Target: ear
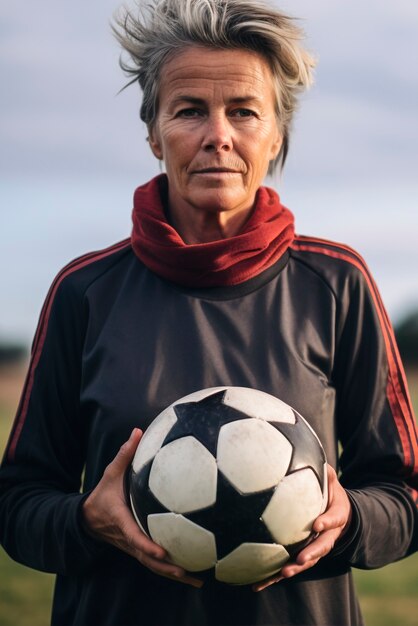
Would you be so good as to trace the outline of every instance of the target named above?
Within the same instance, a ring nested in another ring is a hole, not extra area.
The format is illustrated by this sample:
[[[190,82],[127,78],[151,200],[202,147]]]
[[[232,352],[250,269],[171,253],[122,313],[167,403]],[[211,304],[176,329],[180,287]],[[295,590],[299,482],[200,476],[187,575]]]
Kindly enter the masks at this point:
[[[148,128],[149,133],[148,140],[149,144],[154,155],[157,159],[162,160],[163,158],[163,153],[159,136],[158,131],[154,125]]]
[[[269,160],[274,160],[278,155],[282,147],[283,143],[283,136],[280,130],[277,127],[276,133],[273,139],[271,147],[270,158]]]

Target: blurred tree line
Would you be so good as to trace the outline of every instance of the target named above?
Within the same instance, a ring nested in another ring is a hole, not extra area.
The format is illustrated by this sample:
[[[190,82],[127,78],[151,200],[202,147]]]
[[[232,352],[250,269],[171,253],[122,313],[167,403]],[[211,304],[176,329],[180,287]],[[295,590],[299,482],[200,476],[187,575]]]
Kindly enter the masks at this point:
[[[395,327],[395,333],[402,359],[406,367],[418,366],[418,309],[405,316]],[[13,365],[23,361],[28,355],[28,349],[25,345],[17,343],[8,343],[0,341],[0,366]]]
[[[6,366],[18,364],[28,357],[28,350],[26,346],[22,344],[16,343],[0,342],[0,366]]]
[[[418,366],[418,310],[406,316],[395,328],[396,337],[403,362],[405,366]]]

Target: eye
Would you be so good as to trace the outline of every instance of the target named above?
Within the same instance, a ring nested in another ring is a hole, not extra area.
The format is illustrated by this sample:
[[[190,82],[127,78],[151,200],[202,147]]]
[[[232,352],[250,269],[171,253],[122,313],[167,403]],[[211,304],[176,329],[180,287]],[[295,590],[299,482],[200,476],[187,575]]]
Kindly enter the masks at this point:
[[[176,115],[177,117],[188,118],[193,118],[198,117],[202,114],[201,113],[198,109],[194,108],[188,108],[184,109],[179,110]]]
[[[254,117],[256,116],[256,113],[252,110],[244,108],[239,108],[241,109],[237,109],[233,110],[231,114],[235,117],[241,118]]]

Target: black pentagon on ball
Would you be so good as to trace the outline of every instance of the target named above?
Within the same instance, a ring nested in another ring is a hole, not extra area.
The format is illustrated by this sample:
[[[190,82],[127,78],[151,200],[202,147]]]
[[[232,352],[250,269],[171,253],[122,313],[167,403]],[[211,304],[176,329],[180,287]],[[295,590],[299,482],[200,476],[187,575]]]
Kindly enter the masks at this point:
[[[245,542],[266,543],[273,543],[273,538],[261,518],[262,514],[271,498],[275,487],[259,492],[243,495],[229,482],[222,472],[218,471],[217,496],[215,505],[193,513],[185,514],[188,519],[213,532],[216,541],[217,553],[219,559],[224,557]]]
[[[271,421],[269,423],[282,433],[288,439],[291,444],[293,449],[291,461],[288,471],[288,474],[299,469],[310,467],[316,475],[320,484],[321,490],[324,490],[325,482],[325,464],[326,460],[325,453],[321,444],[312,430],[300,414],[293,410],[295,417],[295,424],[291,424]]]
[[[278,485],[248,493],[242,494],[218,468],[216,483],[216,501],[210,506],[203,507],[196,510],[182,512],[181,516],[201,528],[211,532],[215,539],[217,560],[222,559],[245,543],[277,545],[262,516]],[[258,419],[226,404],[225,399],[228,389],[214,392],[208,391],[208,395],[196,401],[188,397],[171,407],[175,414],[176,421],[168,430],[162,442],[160,449],[182,438],[193,438],[206,448],[216,460],[219,436],[223,426],[241,420]],[[286,477],[310,468],[316,477],[322,494],[326,493],[325,454],[319,441],[305,420],[294,410],[295,423],[268,418],[268,424],[281,433],[291,446],[291,455]],[[152,491],[149,486],[149,477],[154,463],[155,455],[137,471],[130,470],[129,481],[130,495],[134,513],[144,530],[149,534],[148,515],[171,513]],[[285,547],[291,558],[312,539],[312,534]]]
[[[174,405],[174,411],[177,417],[177,421],[171,429],[164,440],[162,446],[178,438],[190,435],[194,437],[199,441],[216,457],[217,445],[220,431],[223,425],[242,419],[249,419],[248,415],[229,406],[224,403],[226,391],[221,391],[212,394],[197,402],[190,402]]]

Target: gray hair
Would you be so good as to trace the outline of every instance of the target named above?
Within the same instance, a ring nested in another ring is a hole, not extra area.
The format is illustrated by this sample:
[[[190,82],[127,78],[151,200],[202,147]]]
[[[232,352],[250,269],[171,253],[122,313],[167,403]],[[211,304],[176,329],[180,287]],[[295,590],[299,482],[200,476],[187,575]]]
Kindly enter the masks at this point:
[[[143,93],[140,116],[150,129],[154,125],[158,112],[159,81],[163,64],[176,53],[188,47],[197,45],[222,49],[244,49],[254,51],[264,56],[272,71],[276,100],[276,114],[280,130],[283,136],[283,143],[279,156],[270,164],[269,173],[279,164],[283,166],[287,155],[291,122],[297,106],[297,95],[312,84],[312,71],[315,65],[314,59],[300,44],[304,32],[294,23],[294,19],[259,0],[153,0],[146,2],[138,1],[138,10],[135,14],[125,7],[115,18],[114,32],[123,49],[127,51],[133,61],[133,65],[120,61],[122,69],[133,77],[126,86],[138,81]]]

